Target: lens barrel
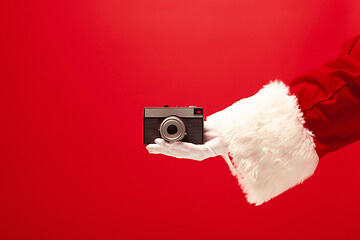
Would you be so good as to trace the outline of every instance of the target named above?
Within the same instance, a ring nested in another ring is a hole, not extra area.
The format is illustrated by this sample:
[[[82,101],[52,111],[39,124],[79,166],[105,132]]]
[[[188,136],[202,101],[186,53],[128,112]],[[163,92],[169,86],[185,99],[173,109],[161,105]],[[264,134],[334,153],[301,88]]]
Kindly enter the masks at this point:
[[[160,129],[159,129],[161,137],[165,140],[169,142],[173,142],[182,140],[185,137],[186,133],[186,127],[184,123],[179,117],[175,116],[170,116],[166,118],[161,122]]]

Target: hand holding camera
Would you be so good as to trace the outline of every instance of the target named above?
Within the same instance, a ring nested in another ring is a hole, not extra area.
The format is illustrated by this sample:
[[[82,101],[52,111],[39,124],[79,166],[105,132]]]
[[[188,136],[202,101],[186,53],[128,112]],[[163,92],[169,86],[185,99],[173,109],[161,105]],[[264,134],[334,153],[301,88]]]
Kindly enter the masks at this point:
[[[170,108],[166,106],[163,108],[144,108],[144,144],[149,144],[147,147],[149,153],[156,154],[162,154],[178,158],[185,158],[200,161],[210,157],[227,154],[227,148],[212,125],[203,121],[203,109],[194,107],[182,108]]]
[[[225,145],[214,129],[210,125],[205,122],[204,127],[204,136],[205,144],[194,144],[192,143],[179,141],[170,143],[160,138],[155,139],[155,144],[150,144],[146,147],[151,154],[162,154],[178,158],[183,158],[201,161],[207,158],[227,154],[227,149]]]

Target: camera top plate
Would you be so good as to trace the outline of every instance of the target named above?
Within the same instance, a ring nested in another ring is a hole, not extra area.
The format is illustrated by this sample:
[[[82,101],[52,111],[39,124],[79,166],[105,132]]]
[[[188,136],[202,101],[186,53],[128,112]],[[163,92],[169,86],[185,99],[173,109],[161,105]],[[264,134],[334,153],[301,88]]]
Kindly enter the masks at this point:
[[[192,107],[145,107],[144,110],[144,117],[167,117],[171,115],[180,116],[178,117],[187,118],[203,118],[203,108],[201,107],[196,107],[190,106]]]

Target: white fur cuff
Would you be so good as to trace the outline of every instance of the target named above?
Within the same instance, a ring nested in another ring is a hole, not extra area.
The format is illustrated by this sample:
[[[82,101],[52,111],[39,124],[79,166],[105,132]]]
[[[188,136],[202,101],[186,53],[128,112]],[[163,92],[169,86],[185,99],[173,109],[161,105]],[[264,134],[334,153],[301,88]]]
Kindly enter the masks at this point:
[[[239,182],[247,196],[248,202],[259,205],[280,194],[290,188],[302,182],[313,174],[318,163],[318,157],[315,150],[315,146],[312,133],[303,126],[304,122],[303,115],[298,106],[296,97],[293,95],[289,95],[289,89],[282,82],[276,81],[267,85],[253,96],[239,101],[227,108],[208,117],[207,120],[216,127],[228,148],[237,171],[236,175]]]

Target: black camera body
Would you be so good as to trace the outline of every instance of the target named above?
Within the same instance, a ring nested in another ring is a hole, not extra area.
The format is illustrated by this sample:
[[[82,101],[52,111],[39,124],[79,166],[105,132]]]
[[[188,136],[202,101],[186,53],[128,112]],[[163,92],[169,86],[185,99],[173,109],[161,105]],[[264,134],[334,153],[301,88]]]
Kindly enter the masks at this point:
[[[143,128],[143,144],[146,145],[153,143],[156,138],[162,138],[168,142],[182,141],[197,144],[204,144],[203,134],[204,124],[203,108],[191,106],[189,107],[170,107],[167,106],[163,107],[144,107]]]

